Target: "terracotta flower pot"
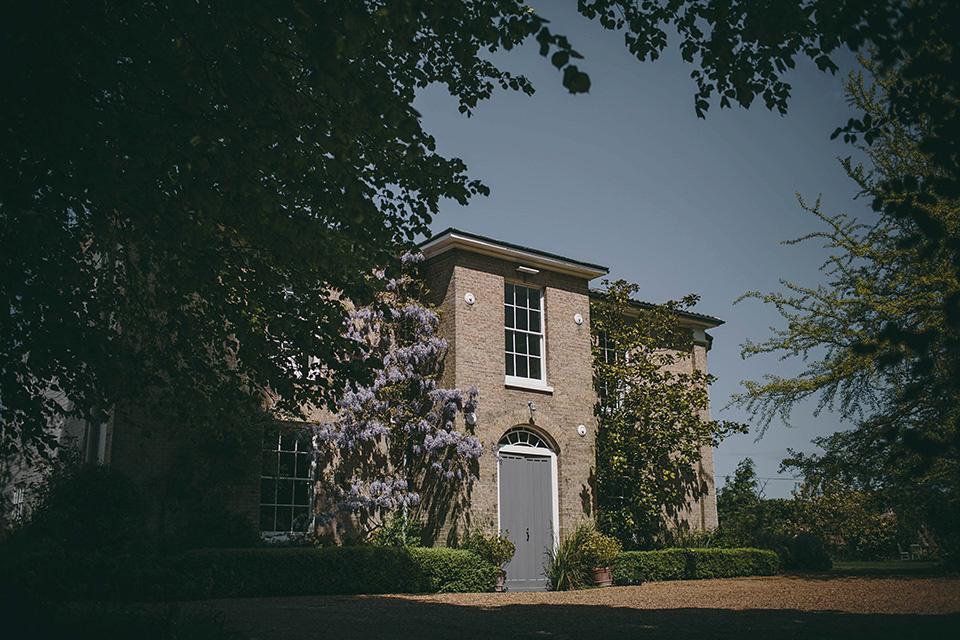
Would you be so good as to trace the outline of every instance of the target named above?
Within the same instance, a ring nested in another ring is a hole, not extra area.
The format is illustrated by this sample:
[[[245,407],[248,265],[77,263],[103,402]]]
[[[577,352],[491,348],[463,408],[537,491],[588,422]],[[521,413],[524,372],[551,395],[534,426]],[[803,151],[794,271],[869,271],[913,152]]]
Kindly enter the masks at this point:
[[[594,568],[591,570],[592,580],[594,585],[603,587],[612,586],[613,580],[613,566],[608,566],[606,567]]]
[[[506,571],[499,567],[497,570],[495,587],[494,592],[506,592],[505,583]]]

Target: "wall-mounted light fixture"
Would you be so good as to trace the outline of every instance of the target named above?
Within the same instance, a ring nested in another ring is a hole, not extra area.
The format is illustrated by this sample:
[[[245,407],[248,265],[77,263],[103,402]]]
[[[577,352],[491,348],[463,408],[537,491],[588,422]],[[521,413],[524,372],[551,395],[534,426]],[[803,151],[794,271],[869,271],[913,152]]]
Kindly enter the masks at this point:
[[[520,265],[517,267],[517,271],[524,274],[530,274],[532,275],[540,273],[538,269],[533,268]]]
[[[586,435],[587,431],[586,426],[582,424],[579,424],[577,428],[577,432],[579,436],[583,437]]]
[[[580,313],[576,313],[573,318],[575,323],[578,325],[582,325],[584,321],[583,317]]]
[[[476,300],[475,296],[471,292],[467,292],[464,296],[464,300],[468,305],[472,305],[474,304]]]

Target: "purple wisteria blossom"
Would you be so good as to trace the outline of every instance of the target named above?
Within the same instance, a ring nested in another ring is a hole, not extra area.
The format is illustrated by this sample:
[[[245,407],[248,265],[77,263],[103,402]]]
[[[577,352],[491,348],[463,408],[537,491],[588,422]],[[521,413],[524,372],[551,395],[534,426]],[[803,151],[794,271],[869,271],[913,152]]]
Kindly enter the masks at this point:
[[[315,473],[314,526],[323,526],[347,517],[363,529],[402,509],[416,517],[428,517],[438,500],[448,500],[452,490],[470,487],[477,478],[477,461],[484,448],[461,417],[476,411],[479,391],[474,387],[465,392],[440,386],[443,362],[449,344],[439,335],[440,317],[421,303],[421,284],[408,273],[424,260],[421,254],[405,254],[402,259],[404,275],[387,281],[383,273],[374,276],[383,281],[385,291],[376,306],[355,310],[346,324],[346,335],[364,346],[364,357],[376,359],[383,363],[370,386],[350,384],[342,391],[333,420],[316,425],[312,434]]]

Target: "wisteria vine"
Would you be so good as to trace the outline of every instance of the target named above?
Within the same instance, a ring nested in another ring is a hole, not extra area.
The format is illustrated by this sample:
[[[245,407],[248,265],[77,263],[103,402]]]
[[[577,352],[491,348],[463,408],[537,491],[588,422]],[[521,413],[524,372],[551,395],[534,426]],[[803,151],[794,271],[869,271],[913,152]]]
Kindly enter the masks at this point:
[[[364,357],[383,361],[371,385],[348,384],[338,401],[334,420],[318,424],[312,431],[315,477],[313,528],[328,525],[346,516],[354,519],[363,530],[401,509],[414,511],[414,516],[431,511],[429,501],[449,495],[452,488],[469,487],[477,478],[477,461],[482,453],[482,444],[466,427],[458,428],[461,417],[476,412],[478,397],[476,386],[465,392],[439,386],[448,343],[439,334],[440,319],[436,312],[422,305],[423,290],[419,280],[412,275],[423,258],[421,254],[404,254],[402,276],[387,280],[379,304],[353,311],[347,325],[347,336],[364,346]],[[382,272],[374,276],[386,280]],[[440,484],[445,490],[435,491]]]

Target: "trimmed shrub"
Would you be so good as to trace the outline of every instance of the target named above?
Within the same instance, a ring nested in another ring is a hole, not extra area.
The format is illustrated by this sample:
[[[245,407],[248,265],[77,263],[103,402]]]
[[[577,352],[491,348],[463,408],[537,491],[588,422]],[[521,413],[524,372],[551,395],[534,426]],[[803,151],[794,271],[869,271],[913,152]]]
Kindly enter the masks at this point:
[[[253,549],[213,549],[197,550],[166,558],[132,559],[118,581],[118,597],[126,599],[173,600],[265,596],[369,594],[386,593],[479,592],[492,590],[495,579],[495,568],[471,552],[444,548],[408,548],[360,546],[356,547]]]
[[[122,558],[143,548],[141,500],[132,482],[117,471],[101,465],[86,465],[70,460],[48,474],[41,485],[30,520],[7,537],[0,549],[0,589],[20,592],[39,600],[85,597],[99,598],[113,589],[113,577]]]
[[[779,560],[775,552],[756,549],[670,549],[661,551],[633,551],[621,553],[614,563],[614,582],[618,585],[639,584],[645,580],[655,581],[718,578],[760,575],[774,575],[779,569]]]
[[[213,548],[252,548],[261,546],[262,542],[259,531],[247,517],[221,508],[207,508],[188,515],[187,523],[177,528],[173,534],[163,542],[166,553],[177,553],[194,549]]]
[[[787,537],[785,541],[785,553],[781,553],[784,568],[800,570],[830,570],[833,564],[823,539],[814,533],[805,532],[791,537]]]
[[[775,553],[767,550],[749,549],[688,549],[687,561],[688,567],[688,574],[698,579],[718,578],[763,575],[775,575],[779,569],[779,559]]]

